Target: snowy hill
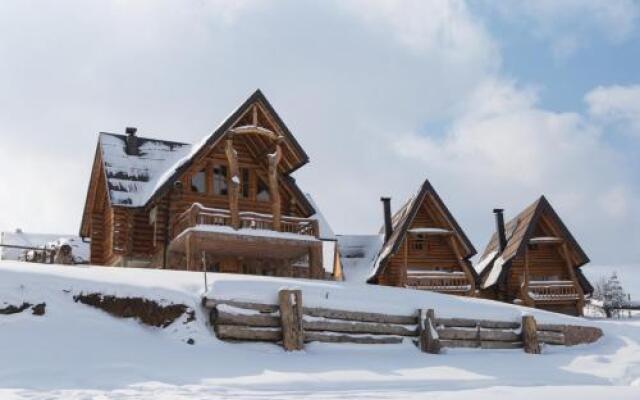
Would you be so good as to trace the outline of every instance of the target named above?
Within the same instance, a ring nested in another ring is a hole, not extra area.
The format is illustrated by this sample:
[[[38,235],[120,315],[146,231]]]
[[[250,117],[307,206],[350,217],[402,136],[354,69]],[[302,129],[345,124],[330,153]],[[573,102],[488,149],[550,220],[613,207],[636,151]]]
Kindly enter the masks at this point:
[[[419,352],[412,343],[392,345],[349,345],[310,343],[303,352],[289,353],[274,345],[226,343],[216,339],[199,304],[204,290],[202,274],[190,272],[77,266],[56,266],[14,262],[0,262],[0,309],[9,304],[46,303],[46,314],[36,317],[29,310],[11,315],[0,315],[0,399],[41,398],[58,399],[142,399],[265,398],[296,399],[309,396],[313,398],[423,398],[428,394],[445,399],[478,398],[516,398],[568,397],[634,399],[640,394],[640,321],[590,321],[533,310],[540,321],[586,324],[601,327],[606,336],[595,344],[570,347],[545,347],[542,356],[532,356],[517,350],[449,350],[443,355],[429,355]],[[494,302],[399,289],[317,281],[298,281],[289,279],[218,274],[209,274],[210,290],[223,297],[262,300],[281,287],[302,287],[306,301],[321,305],[327,302],[339,301],[364,310],[399,311],[429,306],[442,315],[461,316],[515,318],[532,310]],[[195,321],[189,321],[183,316],[164,329],[147,326],[134,319],[115,318],[100,310],[74,301],[73,295],[96,292],[124,297],[142,297],[164,304],[183,304],[195,310]]]

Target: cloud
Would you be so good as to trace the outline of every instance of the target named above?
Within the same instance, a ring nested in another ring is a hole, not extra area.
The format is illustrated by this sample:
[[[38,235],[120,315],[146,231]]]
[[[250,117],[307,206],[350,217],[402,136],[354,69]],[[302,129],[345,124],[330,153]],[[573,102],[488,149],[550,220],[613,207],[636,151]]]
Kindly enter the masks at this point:
[[[627,129],[625,131],[640,136],[640,85],[635,85],[625,86],[616,85],[612,86],[601,86],[594,89],[585,95],[585,99],[591,115],[606,122],[623,124]]]
[[[485,3],[490,7],[496,8],[502,16],[514,23],[526,25],[531,34],[540,39],[549,42],[552,53],[557,59],[565,59],[571,56],[581,48],[589,46],[594,36],[603,38],[613,44],[620,44],[630,39],[637,31],[637,26],[640,19],[640,6],[636,0],[565,0],[561,1],[549,0],[527,0],[518,2],[491,2]]]
[[[634,181],[635,177],[622,173],[628,165],[622,155],[608,145],[601,126],[595,123],[587,116],[576,113],[560,113],[540,108],[534,91],[500,79],[493,79],[482,83],[465,104],[464,109],[443,136],[408,133],[393,141],[394,150],[400,155],[414,160],[444,182],[456,182],[457,195],[468,201],[472,201],[478,210],[465,218],[473,225],[478,224],[493,206],[505,206],[512,215],[542,194],[546,194],[560,213],[598,259],[606,252],[598,242],[612,240],[604,237],[607,233],[620,240],[618,244],[631,254],[640,255],[633,242],[640,240],[639,233],[634,227],[640,222],[640,212],[628,206],[640,201]]]

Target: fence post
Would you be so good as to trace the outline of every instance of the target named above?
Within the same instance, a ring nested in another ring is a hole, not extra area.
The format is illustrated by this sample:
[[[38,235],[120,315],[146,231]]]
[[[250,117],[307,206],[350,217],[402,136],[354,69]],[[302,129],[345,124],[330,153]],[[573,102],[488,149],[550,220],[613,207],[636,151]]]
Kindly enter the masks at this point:
[[[521,326],[524,351],[530,354],[540,354],[541,351],[538,339],[537,330],[537,324],[533,315],[527,315],[522,317],[522,322]]]
[[[302,350],[304,346],[304,333],[302,324],[303,318],[302,294],[301,290],[290,290],[284,289],[279,291],[279,305],[281,322],[282,328],[283,346],[286,351]]]
[[[419,319],[418,323],[419,331],[419,346],[421,351],[424,352],[434,354],[438,354],[441,348],[439,339],[435,327],[435,313],[433,309],[419,309]]]

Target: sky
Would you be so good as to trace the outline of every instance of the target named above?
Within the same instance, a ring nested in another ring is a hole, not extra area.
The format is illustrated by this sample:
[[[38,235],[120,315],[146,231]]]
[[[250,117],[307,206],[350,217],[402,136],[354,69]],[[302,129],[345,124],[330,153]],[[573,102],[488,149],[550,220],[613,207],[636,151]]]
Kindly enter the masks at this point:
[[[0,230],[77,233],[99,131],[124,132],[125,126],[136,126],[141,136],[195,143],[213,131],[224,118],[258,87],[262,90],[310,156],[311,162],[294,174],[303,190],[311,193],[337,233],[375,233],[382,223],[381,195],[390,195],[394,210],[428,177],[480,253],[494,228],[492,208],[502,207],[508,219],[544,193],[595,264],[640,264],[640,2],[631,0],[443,1],[362,1],[358,0],[296,1],[48,1],[0,1]]]

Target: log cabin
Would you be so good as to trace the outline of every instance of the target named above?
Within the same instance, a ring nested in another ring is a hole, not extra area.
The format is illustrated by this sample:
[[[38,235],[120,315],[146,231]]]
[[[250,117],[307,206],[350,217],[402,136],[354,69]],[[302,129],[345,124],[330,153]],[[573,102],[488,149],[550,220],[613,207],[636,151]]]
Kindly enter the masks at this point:
[[[369,283],[423,290],[429,290],[444,293],[474,296],[476,275],[469,259],[477,253],[472,244],[429,181],[425,180],[416,194],[412,197],[391,217],[390,198],[382,197],[385,224],[381,230],[384,234],[384,240],[368,279]]]
[[[496,231],[491,238],[477,266],[479,288],[483,297],[574,315],[582,315],[585,296],[593,293],[593,288],[581,271],[581,267],[590,261],[588,257],[545,197],[543,195],[504,225],[503,209],[495,209]]]
[[[291,174],[309,162],[308,156],[260,90],[257,90],[210,135],[196,145],[164,140],[139,137],[135,128],[126,128],[126,134],[100,133],[95,155],[79,235],[91,240],[91,264],[115,266],[168,268],[324,279],[341,274],[335,236],[310,197],[302,192]]]

